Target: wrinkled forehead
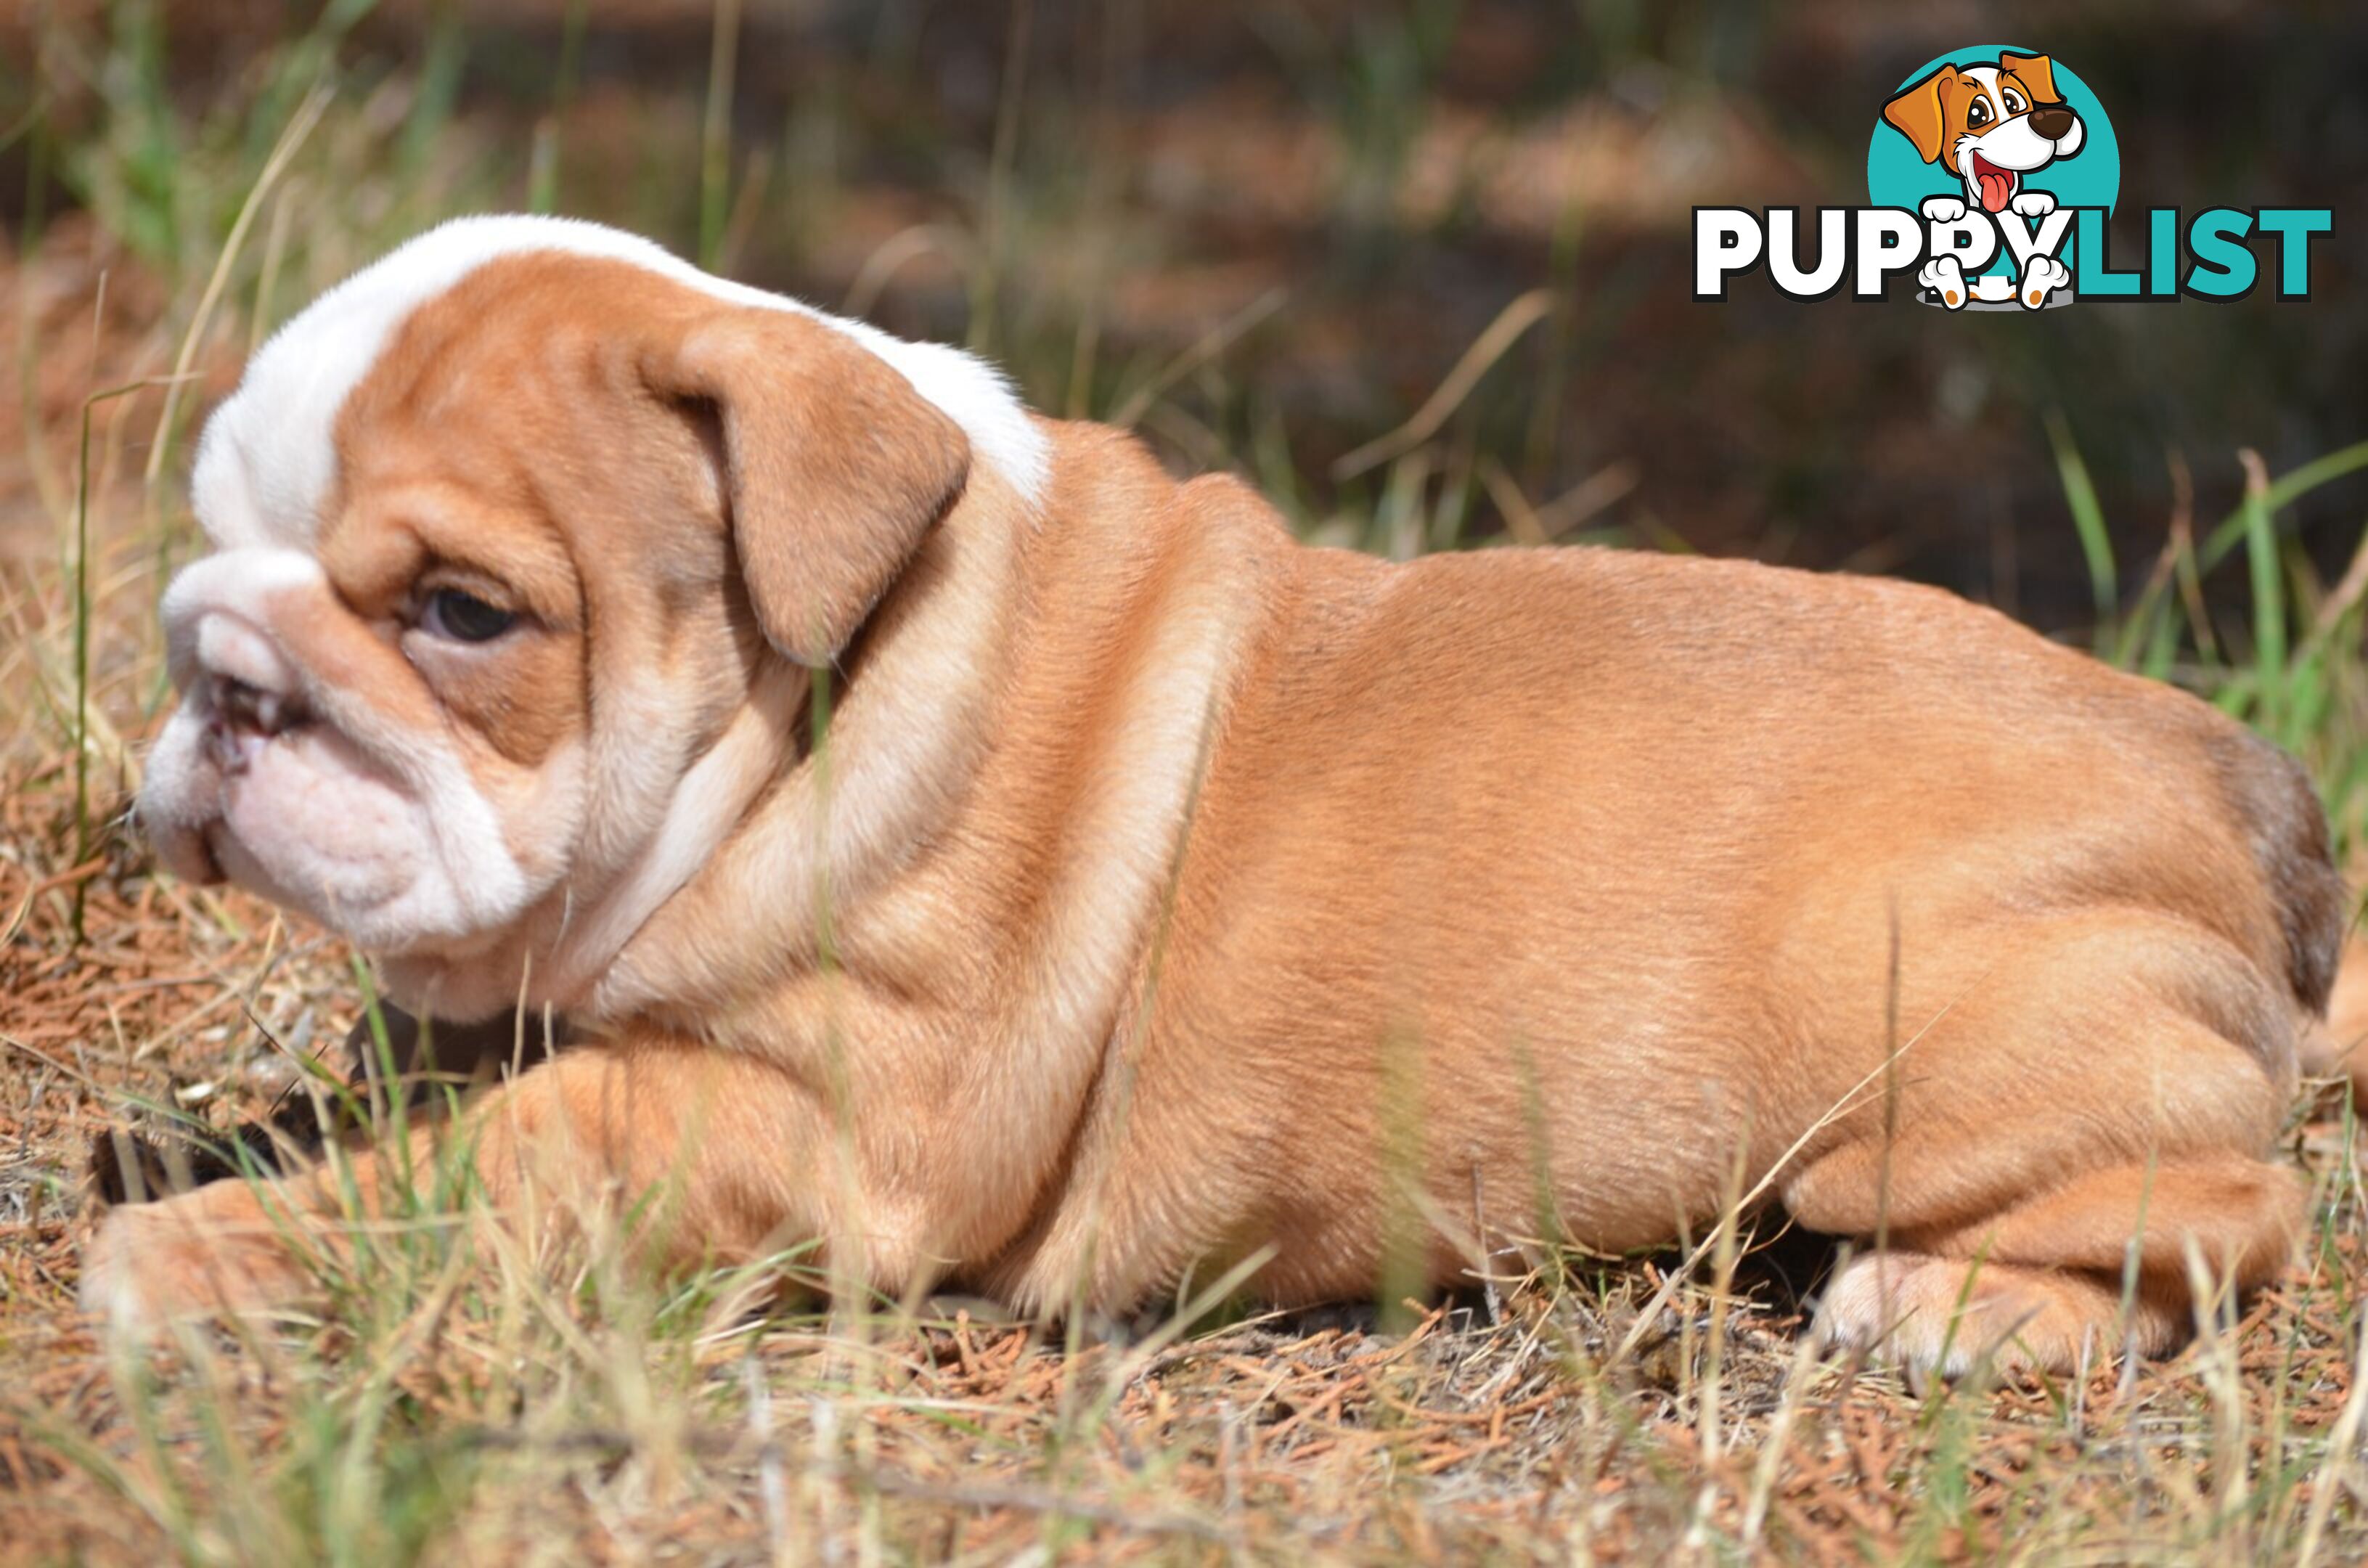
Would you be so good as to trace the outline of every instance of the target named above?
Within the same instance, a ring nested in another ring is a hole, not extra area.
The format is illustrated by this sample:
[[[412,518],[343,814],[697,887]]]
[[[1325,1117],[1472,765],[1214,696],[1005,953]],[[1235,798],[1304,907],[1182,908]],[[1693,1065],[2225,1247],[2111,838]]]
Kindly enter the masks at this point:
[[[498,258],[547,253],[629,265],[721,302],[801,313],[848,335],[886,361],[966,430],[975,452],[1031,499],[1042,484],[1045,440],[996,370],[955,349],[899,340],[861,324],[828,317],[792,300],[712,278],[644,239],[602,226],[566,220],[519,217],[461,220],[423,234],[330,290],[286,324],[252,360],[237,390],[207,424],[192,480],[192,502],[200,524],[218,549],[260,546],[309,550],[316,543],[338,478],[337,431],[340,415],[406,324],[424,307]]]
[[[527,248],[528,233],[454,225],[421,237],[331,290],[284,326],[251,361],[236,391],[207,425],[192,480],[192,501],[200,524],[218,548],[268,545],[304,550],[314,542],[336,477],[336,426],[340,412],[404,323],[418,309],[496,256]]]

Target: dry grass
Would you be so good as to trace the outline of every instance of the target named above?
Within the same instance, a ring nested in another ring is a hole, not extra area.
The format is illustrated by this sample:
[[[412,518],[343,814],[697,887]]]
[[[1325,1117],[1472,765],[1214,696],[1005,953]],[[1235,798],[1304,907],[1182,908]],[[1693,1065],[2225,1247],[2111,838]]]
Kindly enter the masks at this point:
[[[104,1344],[72,1305],[93,1140],[126,1119],[226,1126],[264,1113],[355,1018],[361,983],[342,946],[239,893],[194,891],[156,874],[120,814],[163,700],[154,599],[191,536],[173,485],[181,430],[154,387],[92,406],[92,392],[189,369],[184,414],[222,389],[258,329],[388,236],[469,199],[467,127],[404,131],[414,97],[335,104],[292,165],[293,199],[253,183],[285,120],[196,146],[182,224],[137,259],[117,244],[136,181],[97,182],[116,219],[58,223],[6,263],[0,360],[20,371],[0,407],[0,1552],[23,1561],[1189,1560],[1382,1561],[1447,1556],[2113,1561],[2368,1556],[2361,1456],[2363,1200],[2348,1111],[2325,1095],[2298,1108],[2291,1142],[2322,1183],[2318,1242],[2273,1291],[2208,1313],[2193,1348],[2159,1365],[2100,1358],[2080,1376],[1910,1388],[1885,1372],[1819,1356],[1802,1331],[1824,1256],[1802,1240],[1736,1228],[1695,1263],[1549,1255],[1452,1299],[1263,1319],[1196,1300],[1123,1324],[1005,1323],[985,1303],[783,1301],[750,1275],[655,1284],[624,1273],[599,1237],[564,1255],[529,1256],[475,1212],[422,1213],[374,1233],[334,1278],[334,1311],[141,1348]],[[2281,634],[2225,663],[2173,551],[2110,646],[2213,691],[2312,758],[2351,832],[2362,811],[2358,586],[2325,593],[2276,543],[2268,491],[2237,521]],[[1483,493],[1516,532],[1576,526],[1579,506],[1533,506],[1445,402],[1372,448],[1383,483],[1334,530],[1392,550],[1454,539]],[[1217,374],[1224,331],[1171,365],[1148,364],[1094,401],[1160,419],[1164,387]],[[1272,486],[1291,483],[1289,453],[1247,456]],[[1466,358],[1476,381],[1502,347]],[[709,211],[727,248],[734,214]]]

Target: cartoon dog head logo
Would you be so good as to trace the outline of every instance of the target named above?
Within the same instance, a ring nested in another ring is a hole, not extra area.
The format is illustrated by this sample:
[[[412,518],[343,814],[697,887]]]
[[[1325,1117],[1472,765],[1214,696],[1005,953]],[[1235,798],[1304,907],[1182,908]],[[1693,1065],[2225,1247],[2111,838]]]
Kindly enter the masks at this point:
[[[2120,146],[2108,108],[2072,67],[2021,44],[1976,44],[1935,54],[1904,76],[1869,119],[1864,206],[1694,207],[1694,298],[1725,301],[1728,280],[1763,267],[1779,295],[1807,302],[1847,291],[1857,301],[1891,298],[1891,284],[1913,274],[1918,302],[1952,312],[2043,312],[2085,298],[2123,303],[2241,299],[2265,276],[2274,276],[2281,301],[2311,298],[2311,240],[2333,233],[2331,208],[2213,206],[2192,213],[2157,207],[2123,221],[2119,240],[2108,233],[2120,195]]]
[[[1884,106],[1884,119],[1907,138],[1926,164],[1936,163],[1963,181],[1968,202],[1995,214],[2005,210],[2021,189],[2023,176],[2078,153],[2087,139],[2084,122],[2056,89],[2053,62],[2047,55],[2025,55],[2003,51],[1996,63],[1944,64],[1901,91]]]
[[[2071,235],[2079,208],[2112,209],[2119,185],[2119,148],[2104,108],[2076,74],[2046,54],[2008,44],[1958,48],[1928,62],[1896,88],[1873,123],[1868,166],[1870,197],[1876,205],[1915,211],[1928,227],[1917,299],[1949,310],[2040,309],[2071,301],[2077,256]]]

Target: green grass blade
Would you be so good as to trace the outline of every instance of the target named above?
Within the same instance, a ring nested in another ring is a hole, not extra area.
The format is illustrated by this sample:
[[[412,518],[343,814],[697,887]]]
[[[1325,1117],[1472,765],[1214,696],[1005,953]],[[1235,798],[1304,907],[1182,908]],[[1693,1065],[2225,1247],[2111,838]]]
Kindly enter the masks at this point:
[[[2262,503],[2271,515],[2328,483],[2368,468],[2368,439],[2305,463],[2269,483]],[[2210,532],[2200,553],[2200,568],[2207,573],[2224,560],[2248,534],[2248,519],[2246,505],[2242,504]]]
[[[2100,632],[2112,621],[2119,598],[2116,567],[2104,516],[2090,475],[2060,411],[2051,411],[2046,417],[2046,429],[2056,460],[2059,476],[2084,555],[2098,613]]]
[[[2238,512],[2243,523],[2251,596],[2258,700],[2257,722],[2266,732],[2277,736],[2287,707],[2286,676],[2288,647],[2282,561],[2270,501],[2271,486],[2260,455],[2248,449],[2240,454],[2248,474],[2247,492]]]

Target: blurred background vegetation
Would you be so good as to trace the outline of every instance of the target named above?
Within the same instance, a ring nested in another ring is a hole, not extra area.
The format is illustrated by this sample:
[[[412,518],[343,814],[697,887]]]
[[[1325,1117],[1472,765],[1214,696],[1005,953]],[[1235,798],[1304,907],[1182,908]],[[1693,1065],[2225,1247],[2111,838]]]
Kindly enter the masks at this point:
[[[1239,6],[1167,0],[12,0],[0,18],[0,212],[20,257],[17,356],[26,382],[79,401],[97,272],[109,270],[117,316],[156,324],[155,374],[213,290],[220,300],[194,366],[229,373],[252,335],[388,244],[454,211],[531,207],[623,223],[745,279],[994,354],[1042,409],[1133,422],[1179,468],[1242,468],[1315,536],[1403,553],[1495,537],[1603,539],[1918,576],[2075,635],[2099,617],[2095,553],[2082,555],[2062,461],[2078,454],[2132,596],[2181,506],[2209,522],[2237,503],[2244,447],[2280,474],[2368,436],[2368,300],[2355,200],[2368,182],[2368,9],[2354,4],[1972,4],[1280,0]],[[1941,50],[2004,40],[2055,54],[2094,85],[2120,131],[2130,244],[2148,206],[2332,205],[2337,231],[2317,247],[2317,299],[1952,317],[1910,305],[1791,304],[1753,277],[1723,306],[1691,300],[1690,207],[1859,201],[1879,101],[1904,74]],[[2279,519],[2294,570],[2337,575],[2358,538],[2367,478],[2305,494]],[[266,196],[250,199],[292,124],[302,134]]]

